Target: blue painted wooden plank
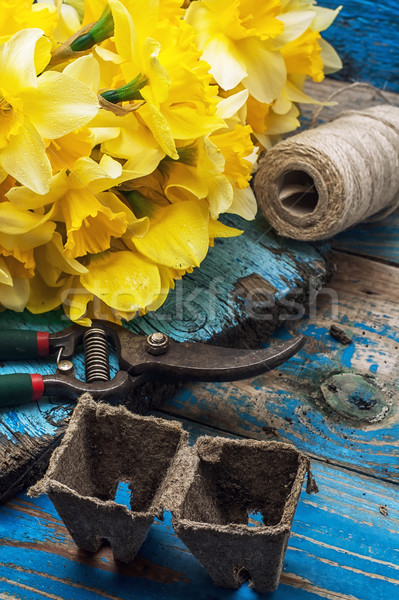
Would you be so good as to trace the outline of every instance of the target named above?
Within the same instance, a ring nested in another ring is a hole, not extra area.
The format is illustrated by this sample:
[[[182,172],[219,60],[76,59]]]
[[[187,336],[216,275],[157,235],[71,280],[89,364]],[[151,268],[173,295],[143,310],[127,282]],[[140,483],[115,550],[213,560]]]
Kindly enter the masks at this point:
[[[338,73],[333,76],[346,81],[367,81],[380,88],[399,92],[399,43],[398,8],[396,0],[380,0],[376,2],[372,0],[324,0],[319,4],[334,9],[342,4],[342,10],[334,23],[322,36],[335,47],[342,59],[344,68]]]
[[[0,508],[0,592],[23,600],[99,600],[104,598],[112,600],[184,600],[193,596],[199,600],[254,600],[263,596],[255,593],[245,585],[237,591],[216,588],[204,570],[174,534],[169,513],[165,514],[165,522],[155,521],[137,558],[129,565],[116,565],[109,547],[104,547],[95,555],[79,551],[74,545],[46,496],[32,500],[23,494]],[[279,588],[273,595],[273,600],[315,600],[321,598],[339,600],[393,600],[399,592],[399,550],[396,543],[399,521],[399,506],[396,486],[382,483],[346,470],[315,462],[313,470],[320,489],[320,494],[309,496],[302,493],[294,521]],[[199,434],[214,434],[209,428],[185,423],[193,439]]]
[[[333,243],[333,247],[337,249],[369,257],[383,260],[392,264],[399,264],[399,210],[382,221],[360,225],[335,237]]]
[[[256,273],[257,277],[255,285],[258,291],[264,290],[269,293],[269,300],[277,304],[281,301],[294,289],[302,289],[311,279],[316,287],[322,285],[326,278],[326,269],[324,259],[318,250],[308,244],[282,238],[275,235],[263,217],[258,216],[255,221],[247,223],[232,217],[223,219],[225,223],[243,229],[244,233],[241,237],[225,240],[219,240],[215,249],[211,250],[199,269],[184,277],[159,310],[134,321],[131,326],[132,330],[146,335],[156,328],[160,329],[177,341],[208,341],[224,335],[228,328],[239,327],[251,316],[240,292],[240,282]],[[259,330],[265,329],[259,320]],[[262,279],[267,282],[262,289]],[[275,327],[268,327],[271,332]]]
[[[336,252],[337,273],[317,304],[313,304],[310,316],[288,322],[289,327],[307,336],[308,343],[295,357],[270,374],[248,381],[226,384],[188,384],[162,405],[163,409],[173,414],[190,418],[239,435],[259,439],[269,439],[277,435],[279,440],[292,443],[305,452],[337,464],[342,464],[373,475],[395,481],[399,481],[399,367],[397,360],[399,341],[399,306],[395,298],[399,297],[397,268]],[[360,376],[362,396],[344,394],[346,415],[339,413],[322,393],[321,384],[337,374],[349,373],[356,385]],[[332,323],[339,324],[354,341],[346,347],[331,337],[329,330]],[[373,423],[367,420],[380,396],[381,389],[388,409],[379,421]],[[286,328],[282,328],[274,337],[287,338],[289,334]]]

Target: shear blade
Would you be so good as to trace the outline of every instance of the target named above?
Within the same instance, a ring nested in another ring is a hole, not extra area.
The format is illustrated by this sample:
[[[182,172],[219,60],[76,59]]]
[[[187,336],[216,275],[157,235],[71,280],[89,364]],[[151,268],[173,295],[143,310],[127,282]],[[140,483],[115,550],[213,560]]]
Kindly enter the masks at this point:
[[[135,360],[131,362],[121,346],[121,367],[128,371],[131,375],[149,373],[176,380],[217,381],[232,381],[256,376],[276,368],[294,355],[305,343],[305,336],[297,336],[287,341],[273,345],[265,349],[251,350],[243,350],[227,348],[200,343],[178,343],[171,340],[167,352],[159,356],[153,356],[147,352],[144,345],[139,349],[136,345],[135,352]]]

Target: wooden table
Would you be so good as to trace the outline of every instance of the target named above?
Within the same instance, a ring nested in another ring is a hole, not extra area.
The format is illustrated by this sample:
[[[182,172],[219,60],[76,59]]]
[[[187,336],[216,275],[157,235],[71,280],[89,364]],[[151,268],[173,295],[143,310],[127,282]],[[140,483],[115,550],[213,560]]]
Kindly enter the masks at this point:
[[[280,586],[273,596],[276,600],[328,599],[393,600],[399,596],[399,504],[398,500],[399,454],[398,446],[399,420],[398,413],[399,277],[399,213],[382,223],[362,226],[337,238],[333,245],[334,275],[328,286],[310,306],[310,316],[287,322],[275,332],[274,337],[285,338],[293,331],[303,332],[309,338],[305,349],[282,367],[263,377],[234,384],[187,384],[162,405],[158,415],[180,417],[194,439],[199,434],[233,435],[290,442],[312,456],[314,473],[320,489],[319,494],[310,496],[303,492],[296,514]],[[128,566],[115,564],[109,546],[94,555],[78,551],[46,496],[33,501],[23,492],[0,508],[0,598],[24,600],[99,600],[103,598],[115,600],[198,598],[256,598],[256,594],[244,585],[238,592],[215,588],[207,574],[174,534],[168,514],[164,523],[156,521],[137,558]],[[335,411],[330,396],[322,393],[331,378],[346,373],[345,401]],[[352,344],[344,345],[330,337],[329,326],[338,323],[353,340]],[[389,402],[389,411],[378,422],[369,421],[376,399]]]
[[[399,596],[399,392],[399,212],[381,223],[361,226],[334,239],[332,246],[332,261],[325,263],[326,249],[277,239],[261,220],[248,226],[246,239],[226,240],[212,251],[200,271],[170,298],[175,311],[173,320],[162,319],[170,310],[139,320],[133,327],[145,333],[158,326],[178,339],[194,339],[245,346],[260,344],[274,331],[273,339],[285,339],[297,331],[308,336],[306,347],[292,360],[265,376],[232,384],[193,384],[163,392],[164,401],[154,414],[167,418],[180,418],[193,439],[202,434],[235,436],[289,442],[312,457],[313,470],[320,492],[309,496],[303,491],[297,510],[279,587],[272,600],[396,600]],[[0,418],[0,488],[9,500],[0,507],[0,600],[143,600],[214,599],[249,600],[262,597],[245,585],[236,591],[216,588],[205,571],[174,534],[169,513],[163,522],[156,520],[137,558],[129,565],[116,564],[108,546],[93,555],[81,551],[75,546],[47,497],[32,500],[20,489],[36,478],[64,431],[72,406],[44,401],[25,410],[3,411]],[[362,73],[381,87],[395,87],[393,74],[398,71],[397,38],[395,34],[396,5],[394,0],[380,1],[377,8],[380,22],[367,12],[368,0],[345,3],[336,31],[337,46],[346,61],[346,80]],[[2,313],[0,325],[55,330],[64,326],[60,313],[39,317]],[[54,372],[52,361],[22,364],[12,363],[1,365],[1,372],[29,371]],[[290,291],[298,301],[297,312],[307,303],[308,315],[297,318],[280,319]],[[272,317],[255,323],[248,318],[244,300],[250,293],[259,303],[261,312]],[[331,337],[329,330],[332,323],[339,325],[354,342],[346,346]],[[350,45],[352,17],[363,16],[356,51]],[[324,97],[342,85],[332,80],[317,89]],[[356,90],[345,97],[349,106],[361,97]],[[390,53],[379,40],[389,33]],[[82,375],[82,356],[77,356],[76,367]],[[117,501],[127,502],[126,492],[122,489]],[[335,269],[331,280],[326,284],[329,267]],[[334,8],[337,2],[322,2]]]

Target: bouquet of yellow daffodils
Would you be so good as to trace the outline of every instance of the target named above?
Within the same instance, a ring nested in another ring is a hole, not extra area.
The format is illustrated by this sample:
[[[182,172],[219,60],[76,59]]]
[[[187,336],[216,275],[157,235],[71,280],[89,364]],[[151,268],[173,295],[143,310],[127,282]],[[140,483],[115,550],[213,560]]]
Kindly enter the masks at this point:
[[[160,307],[176,280],[200,265],[215,238],[239,235],[240,231],[218,222],[219,215],[228,211],[249,220],[255,216],[256,202],[249,184],[259,152],[299,125],[297,103],[314,101],[302,91],[307,77],[320,82],[325,74],[341,67],[336,52],[319,34],[331,24],[338,12],[317,6],[315,0],[200,0],[180,0],[47,0],[0,0],[0,306],[16,311],[46,312],[62,305],[69,318],[87,325],[92,317],[121,321]]]

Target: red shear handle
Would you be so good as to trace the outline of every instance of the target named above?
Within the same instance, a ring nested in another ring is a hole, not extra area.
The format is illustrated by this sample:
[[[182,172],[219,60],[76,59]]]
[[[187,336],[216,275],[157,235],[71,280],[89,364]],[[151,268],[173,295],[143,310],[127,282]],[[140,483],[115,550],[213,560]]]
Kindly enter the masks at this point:
[[[44,383],[42,375],[38,374],[9,374],[0,376],[0,407],[27,403],[33,401],[40,399],[43,395],[44,391]]]

